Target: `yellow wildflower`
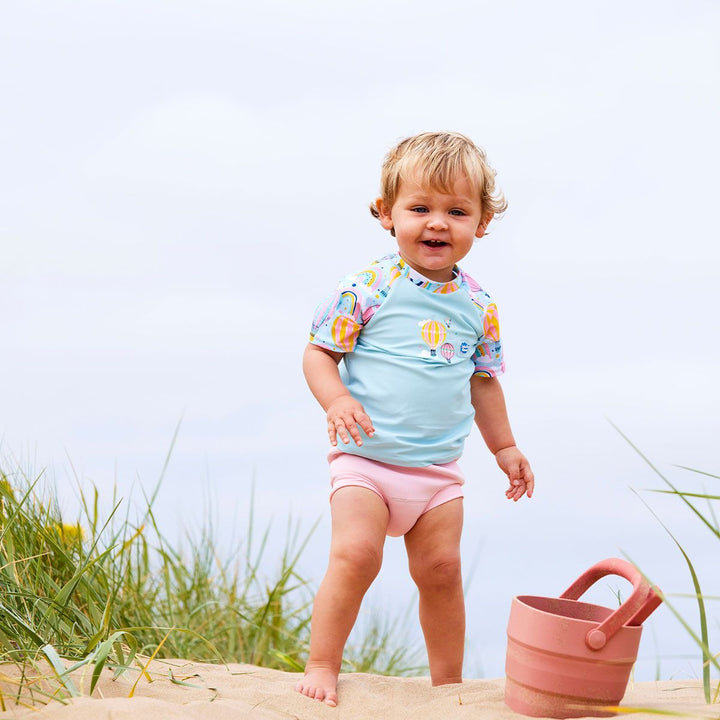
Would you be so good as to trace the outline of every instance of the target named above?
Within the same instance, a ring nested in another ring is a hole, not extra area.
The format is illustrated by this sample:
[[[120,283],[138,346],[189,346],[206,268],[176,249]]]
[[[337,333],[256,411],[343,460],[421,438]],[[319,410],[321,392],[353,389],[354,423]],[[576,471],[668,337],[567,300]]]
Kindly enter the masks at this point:
[[[58,523],[57,528],[58,532],[62,539],[69,544],[73,544],[77,541],[82,541],[84,538],[84,533],[82,528],[79,523],[74,524]]]

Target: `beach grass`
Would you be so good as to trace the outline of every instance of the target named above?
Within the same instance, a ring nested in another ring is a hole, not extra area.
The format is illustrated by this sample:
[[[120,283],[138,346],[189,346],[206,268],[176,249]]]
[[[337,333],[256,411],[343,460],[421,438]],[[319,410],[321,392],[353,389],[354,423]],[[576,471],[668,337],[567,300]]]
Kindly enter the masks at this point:
[[[713,650],[710,639],[711,619],[708,612],[708,603],[720,601],[720,597],[707,594],[703,591],[700,578],[694,563],[683,545],[673,532],[646,501],[636,493],[674,543],[686,564],[692,585],[692,593],[661,593],[665,604],[690,636],[699,649],[704,696],[707,703],[720,703],[720,681],[713,681],[710,670],[720,671],[720,650]],[[673,496],[686,506],[696,519],[708,532],[707,542],[715,546],[720,558],[720,525],[714,503],[720,502],[720,491],[711,492],[682,490],[654,465],[651,461],[614,423],[613,427],[662,481],[665,487],[650,490],[650,492]],[[697,622],[691,621],[678,610],[672,598],[689,598],[693,598],[697,605]],[[684,466],[675,466],[679,469],[720,482],[720,476],[707,472]],[[714,622],[720,628],[720,616]]]
[[[27,668],[44,669],[66,696],[76,694],[68,672],[89,664],[95,680],[105,666],[120,672],[130,667],[139,668],[150,658],[177,658],[218,663],[245,663],[283,670],[302,671],[307,654],[313,590],[298,571],[298,562],[314,528],[304,533],[299,525],[288,519],[282,556],[269,561],[265,555],[271,528],[256,528],[251,497],[246,529],[236,548],[219,547],[210,520],[196,533],[186,532],[179,542],[171,542],[158,524],[154,509],[159,485],[150,496],[143,494],[143,509],[132,518],[129,499],[101,498],[97,489],[80,490],[77,516],[67,517],[42,476],[32,477],[18,469],[0,471],[0,662],[16,664],[23,678]],[[422,674],[426,669],[418,663],[416,650],[406,647],[395,623],[367,622],[362,636],[347,648],[344,669],[392,675]],[[29,682],[18,689],[18,696],[40,686]],[[36,692],[33,702],[43,702]]]

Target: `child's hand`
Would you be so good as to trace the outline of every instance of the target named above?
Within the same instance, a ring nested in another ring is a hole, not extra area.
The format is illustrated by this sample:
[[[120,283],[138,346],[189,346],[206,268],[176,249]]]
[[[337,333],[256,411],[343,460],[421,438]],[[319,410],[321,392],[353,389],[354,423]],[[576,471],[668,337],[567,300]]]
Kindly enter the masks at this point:
[[[515,445],[500,450],[494,455],[498,464],[508,477],[510,484],[509,488],[505,492],[507,498],[516,502],[518,500],[527,493],[528,498],[532,497],[534,490],[534,475],[528,461]]]
[[[327,413],[328,433],[331,445],[337,446],[337,436],[345,444],[349,444],[351,436],[357,446],[361,446],[363,443],[358,424],[369,438],[374,434],[374,428],[370,419],[359,402],[350,395],[342,395],[336,399],[328,406]]]

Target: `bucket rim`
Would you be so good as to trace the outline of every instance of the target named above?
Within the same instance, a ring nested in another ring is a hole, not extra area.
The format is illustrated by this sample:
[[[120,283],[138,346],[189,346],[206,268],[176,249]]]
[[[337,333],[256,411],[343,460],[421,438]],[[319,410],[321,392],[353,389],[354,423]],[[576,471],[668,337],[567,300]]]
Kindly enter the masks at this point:
[[[586,632],[592,632],[601,626],[616,611],[605,606],[578,600],[563,598],[524,594],[513,597],[513,603],[520,607],[521,612],[529,611],[540,620],[549,622],[570,621],[578,628],[584,627]],[[568,607],[578,608],[582,607],[590,611],[597,611],[603,616],[595,619],[578,617],[560,612],[554,612],[536,607],[526,600],[552,601]],[[625,624],[619,627],[617,631],[623,633],[640,634],[642,630],[642,625],[637,626]]]
[[[548,612],[534,607],[525,601],[528,600],[544,600],[558,602],[574,606],[583,606],[597,608],[612,613],[613,609],[606,606],[579,600],[574,600],[566,598],[525,594],[513,596],[513,599],[527,605],[540,612]],[[555,613],[547,613],[551,615]]]

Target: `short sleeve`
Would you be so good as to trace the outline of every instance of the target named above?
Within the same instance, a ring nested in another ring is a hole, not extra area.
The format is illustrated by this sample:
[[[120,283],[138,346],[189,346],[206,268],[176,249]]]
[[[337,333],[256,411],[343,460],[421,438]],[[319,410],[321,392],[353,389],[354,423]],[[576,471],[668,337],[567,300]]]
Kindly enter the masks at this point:
[[[355,348],[360,332],[382,302],[384,295],[377,292],[379,268],[373,267],[345,277],[331,295],[317,307],[312,323],[310,335],[310,342],[321,347],[340,353],[352,352]]]
[[[472,357],[474,365],[473,375],[481,375],[487,377],[496,377],[505,371],[502,343],[500,333],[497,306],[491,302],[484,307],[483,322],[483,334]]]
[[[481,314],[479,321],[481,331],[475,351],[472,356],[474,367],[473,375],[479,375],[487,377],[495,377],[505,372],[502,342],[500,332],[497,306],[490,297],[471,276],[463,273],[463,282],[467,289],[474,305]]]

